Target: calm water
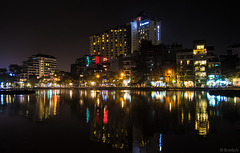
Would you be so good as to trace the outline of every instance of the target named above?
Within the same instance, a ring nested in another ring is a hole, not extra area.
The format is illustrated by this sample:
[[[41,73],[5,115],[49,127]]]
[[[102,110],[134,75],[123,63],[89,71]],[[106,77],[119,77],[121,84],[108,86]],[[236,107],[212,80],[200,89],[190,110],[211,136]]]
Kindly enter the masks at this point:
[[[240,98],[234,97],[212,96],[203,91],[168,91],[135,91],[121,90],[117,91],[99,90],[38,90],[34,95],[0,95],[0,153],[10,152],[19,153],[90,152],[122,152],[145,153],[168,152],[240,152]]]

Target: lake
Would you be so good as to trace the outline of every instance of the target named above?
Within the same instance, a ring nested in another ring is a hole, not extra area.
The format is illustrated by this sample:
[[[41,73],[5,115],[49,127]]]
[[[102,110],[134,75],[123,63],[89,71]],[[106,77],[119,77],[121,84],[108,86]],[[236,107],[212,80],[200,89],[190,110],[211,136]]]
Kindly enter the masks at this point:
[[[0,153],[23,153],[84,152],[102,152],[106,153],[115,152],[141,153],[178,152],[240,152],[240,97],[234,97],[214,96],[205,91],[141,91],[119,90],[104,90],[51,89],[47,90],[37,90],[35,94],[27,95],[0,95]]]

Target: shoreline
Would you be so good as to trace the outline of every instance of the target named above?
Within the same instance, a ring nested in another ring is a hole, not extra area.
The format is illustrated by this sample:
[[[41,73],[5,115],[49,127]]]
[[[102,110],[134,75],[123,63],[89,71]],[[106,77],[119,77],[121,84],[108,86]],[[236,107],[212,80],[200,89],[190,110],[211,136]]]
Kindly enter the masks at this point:
[[[84,90],[122,90],[141,91],[208,91],[210,95],[218,95],[230,97],[236,97],[234,96],[240,97],[240,88],[238,87],[219,88],[187,88],[169,87],[38,87],[36,88],[16,88],[2,89],[0,90],[0,94],[7,94],[11,95],[16,94],[31,94],[35,93],[36,90],[40,90],[57,89],[67,89],[71,90],[75,89]]]
[[[230,90],[233,91],[240,91],[240,88],[238,87],[219,88],[203,88],[199,87],[193,88],[188,88],[170,87],[39,87],[35,88],[27,88],[32,90],[37,89],[37,90],[46,89],[74,89],[91,90],[129,90],[146,91],[213,91],[211,90],[215,91],[217,90],[224,91]]]

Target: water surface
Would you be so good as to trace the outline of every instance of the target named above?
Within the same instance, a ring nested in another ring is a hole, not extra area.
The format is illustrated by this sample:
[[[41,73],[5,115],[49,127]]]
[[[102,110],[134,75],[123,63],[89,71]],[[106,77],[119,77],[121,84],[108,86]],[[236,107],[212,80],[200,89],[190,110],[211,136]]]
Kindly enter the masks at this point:
[[[0,95],[0,152],[29,153],[68,152],[127,152],[132,153],[179,152],[222,152],[226,152],[230,149],[240,152],[240,98],[236,97],[212,96],[204,91],[152,91],[106,90],[65,90],[38,90],[36,94],[28,95]]]

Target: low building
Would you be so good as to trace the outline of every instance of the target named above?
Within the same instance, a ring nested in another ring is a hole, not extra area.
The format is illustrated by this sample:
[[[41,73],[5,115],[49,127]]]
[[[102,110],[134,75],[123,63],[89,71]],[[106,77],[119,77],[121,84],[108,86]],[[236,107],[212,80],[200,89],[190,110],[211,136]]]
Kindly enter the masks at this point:
[[[193,49],[186,49],[178,52],[177,55],[177,63],[178,85],[183,86],[188,86],[186,87],[194,86],[205,87],[206,85],[211,86],[221,85],[216,82],[219,81],[221,77],[221,63],[218,57],[214,54],[214,50],[213,46],[207,46],[205,40],[195,40],[193,43]]]
[[[193,65],[194,61],[193,56],[192,49],[186,49],[179,51],[176,56],[177,68],[177,74],[178,85],[183,86],[189,87],[194,86],[194,76]]]

